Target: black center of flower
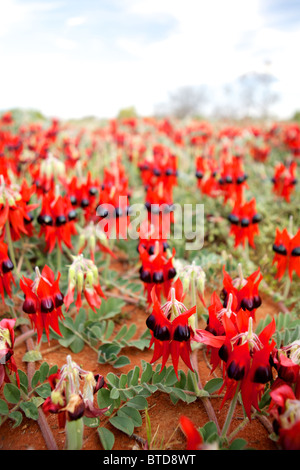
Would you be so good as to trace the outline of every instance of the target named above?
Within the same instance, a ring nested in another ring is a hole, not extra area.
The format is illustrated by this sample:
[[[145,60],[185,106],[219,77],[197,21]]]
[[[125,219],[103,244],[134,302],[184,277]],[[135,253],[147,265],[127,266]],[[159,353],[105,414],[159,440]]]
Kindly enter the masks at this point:
[[[49,297],[50,298],[46,298],[42,299],[41,304],[41,312],[44,313],[48,313],[52,312],[54,308],[54,304],[52,299]]]
[[[260,223],[262,221],[262,217],[261,215],[257,213],[257,214],[254,215],[252,219],[252,223]]]
[[[89,200],[87,198],[83,198],[81,201],[81,204],[80,204],[82,208],[85,208],[89,206]]]
[[[233,360],[229,365],[227,368],[227,373],[229,378],[236,380],[241,380],[244,376],[245,372],[245,368],[244,366],[239,364],[235,361]]]
[[[61,216],[57,216],[55,221],[55,225],[57,226],[61,226],[65,224],[66,224],[67,220],[65,216],[63,215],[59,215]]]
[[[258,383],[264,384],[268,382],[272,379],[272,373],[270,365],[269,364],[265,366],[262,365],[257,367],[257,368],[255,371],[253,379],[253,382]]]
[[[76,196],[72,195],[74,196],[70,196],[70,201],[72,205],[76,205],[77,204],[77,200]]]
[[[61,292],[54,294],[54,304],[56,308],[58,308],[62,305],[64,301],[64,297],[62,293]]]
[[[153,273],[153,282],[156,283],[160,283],[164,282],[163,272],[162,271],[158,271]]]
[[[2,262],[2,271],[3,273],[7,273],[13,270],[14,266],[14,265],[10,259],[9,258],[7,259],[6,260]]]
[[[92,196],[96,195],[97,193],[97,188],[95,187],[91,187],[89,190],[89,194]]]
[[[238,225],[239,221],[239,220],[238,216],[234,215],[235,214],[230,214],[228,217],[228,219],[231,224]]]
[[[200,171],[196,171],[196,178],[201,179],[203,178],[204,174]]]
[[[244,227],[248,227],[250,223],[249,219],[245,217],[241,219],[241,226]]]
[[[282,255],[287,255],[287,251],[284,245],[282,244],[279,245],[273,244],[273,248],[272,246],[274,252],[279,254]]]
[[[300,256],[300,247],[296,247],[292,250],[291,255],[291,256],[295,256],[296,257]]]
[[[146,270],[142,268],[140,270],[140,278],[143,282],[147,283],[151,283],[151,274],[149,270]]]
[[[169,280],[174,278],[176,275],[176,269],[173,267],[169,269],[168,272],[168,278]]]
[[[152,314],[150,314],[147,319],[146,322],[147,327],[151,330],[154,330],[156,323],[155,316]]]
[[[36,312],[36,303],[33,299],[29,298],[26,298],[23,304],[22,308],[25,313],[30,314],[35,314]]]
[[[76,210],[71,210],[68,214],[68,220],[71,221],[76,219],[77,215],[77,214]]]
[[[190,330],[188,326],[189,325],[178,325],[175,330],[173,335],[173,339],[176,341],[188,341],[190,337]]]
[[[155,338],[161,341],[165,341],[170,339],[170,333],[168,327],[166,326],[157,325],[155,328],[153,333]]]

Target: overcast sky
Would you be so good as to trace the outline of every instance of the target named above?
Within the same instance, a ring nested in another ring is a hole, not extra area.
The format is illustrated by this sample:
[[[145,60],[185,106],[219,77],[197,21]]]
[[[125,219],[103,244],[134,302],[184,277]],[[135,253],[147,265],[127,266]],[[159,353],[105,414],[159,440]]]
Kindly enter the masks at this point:
[[[17,107],[38,109],[48,116],[56,116],[62,118],[74,118],[90,115],[101,117],[114,117],[122,107],[134,106],[139,114],[151,115],[157,104],[167,100],[169,93],[182,86],[196,86],[204,84],[209,87],[211,104],[218,101],[218,94],[226,84],[230,84],[245,72],[262,71],[267,60],[270,64],[270,71],[275,77],[274,89],[279,93],[280,99],[273,110],[280,117],[290,117],[294,111],[300,109],[300,72],[299,57],[300,35],[300,0],[60,0],[0,0],[0,110]]]

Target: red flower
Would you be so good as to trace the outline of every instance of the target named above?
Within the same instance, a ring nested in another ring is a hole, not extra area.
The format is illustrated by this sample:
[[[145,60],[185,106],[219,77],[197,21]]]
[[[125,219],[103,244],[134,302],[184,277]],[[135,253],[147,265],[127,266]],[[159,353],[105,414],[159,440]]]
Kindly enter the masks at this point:
[[[14,342],[15,338],[14,333],[14,328],[16,319],[2,319],[0,322],[0,389],[4,381],[5,382],[8,383],[11,381],[9,376],[10,372],[15,373],[18,386],[20,387],[20,381],[17,366],[13,357],[14,351]]]
[[[270,357],[275,345],[275,340],[270,340],[275,331],[276,327],[274,318],[257,336],[253,331],[253,320],[245,311],[241,310],[237,314],[236,325],[238,328],[238,333],[234,334],[235,328],[230,318],[224,316],[223,321],[226,333],[226,351],[223,351],[222,358],[226,364],[225,368],[226,372],[224,382],[220,390],[220,394],[226,388],[225,395],[221,407],[227,399],[232,399],[239,383],[241,388],[241,394],[244,407],[249,420],[251,419],[251,406],[254,406],[259,412],[259,401],[265,388],[265,384],[269,382],[272,378],[272,372],[270,362]]]
[[[295,172],[296,172],[297,164],[296,162],[291,162],[287,167],[284,163],[279,163],[275,168],[274,177],[272,178],[273,186],[273,192],[278,196],[284,198],[288,202],[290,202],[291,193],[294,192],[296,183],[297,183]]]
[[[8,247],[4,242],[0,242],[0,294],[2,298],[3,303],[5,302],[4,297],[5,292],[11,299],[12,293],[11,283],[15,284],[14,278],[12,272],[14,266],[8,255]]]
[[[255,248],[254,237],[259,234],[258,224],[261,220],[261,216],[257,213],[256,206],[256,202],[254,197],[252,200],[243,204],[237,200],[232,211],[228,218],[231,225],[230,235],[233,235],[235,238],[235,248],[241,244],[244,248],[247,239],[249,244],[253,248]]]
[[[77,234],[75,226],[75,221],[77,217],[77,213],[72,207],[70,202],[66,196],[56,195],[52,191],[43,196],[41,212],[37,219],[41,226],[39,237],[45,236],[46,246],[46,250],[51,254],[57,242],[60,250],[62,250],[62,242],[70,249],[72,249],[72,243],[71,236]]]
[[[299,278],[300,276],[300,229],[295,236],[291,236],[286,228],[283,229],[281,233],[277,227],[275,240],[273,246],[273,250],[275,253],[273,260],[272,265],[277,264],[277,272],[275,278],[281,280],[287,270],[291,281],[294,270]]]
[[[146,323],[151,332],[151,339],[149,347],[154,346],[153,356],[150,363],[153,363],[162,358],[161,372],[164,367],[170,355],[171,357],[175,373],[178,379],[178,364],[180,356],[189,369],[194,371],[190,360],[191,348],[191,341],[194,335],[194,331],[189,324],[189,318],[196,313],[196,305],[188,310],[181,301],[183,293],[181,282],[179,279],[176,285],[176,289],[173,287],[170,292],[167,303],[161,306],[158,300],[154,288],[151,294],[153,305],[152,313],[147,318]]]
[[[232,279],[229,274],[225,270],[225,266],[223,266],[223,286],[222,295],[224,298],[224,306],[226,307],[230,292],[233,296],[233,303],[232,308],[236,313],[241,309],[251,312],[251,316],[254,318],[256,310],[262,304],[258,289],[259,285],[263,278],[259,268],[247,278],[244,278],[240,264],[239,267],[239,277]]]
[[[10,184],[6,184],[2,175],[0,175],[0,230],[4,228],[6,222],[8,222],[10,227],[11,236],[14,241],[20,239],[22,234],[29,236],[31,231],[28,227],[32,220],[31,212],[39,205],[35,204],[29,204],[30,199],[35,190],[34,186],[29,188],[26,181],[23,181],[21,186]]]
[[[100,192],[100,184],[96,180],[92,180],[90,171],[85,179],[73,177],[70,182],[67,186],[67,193],[71,204],[73,208],[80,208],[84,211],[85,219],[88,220],[95,216],[96,212],[97,204]]]
[[[107,388],[103,377],[99,374],[95,375],[91,372],[83,369],[74,362],[72,360],[70,356],[67,356],[67,363],[56,373],[51,375],[48,379],[52,391],[51,396],[46,399],[42,406],[45,413],[47,414],[51,413],[58,414],[59,427],[62,428],[65,426],[67,421],[73,421],[79,419],[83,416],[90,417],[95,417],[103,415],[109,408],[100,409],[95,407],[93,403],[94,394],[101,388]]]
[[[273,427],[276,433],[279,437],[279,443],[283,450],[300,450],[300,400],[297,399],[291,387],[286,384],[281,385],[270,391],[271,401],[269,409],[270,415],[274,418]]]
[[[186,450],[201,450],[202,448],[203,443],[203,439],[200,433],[194,424],[190,419],[183,415],[180,418],[180,426],[187,439]]]
[[[291,384],[295,384],[300,387],[300,341],[296,340],[290,344],[279,349],[274,349],[272,358],[274,367],[277,371],[279,380],[286,382],[291,385]]]
[[[144,284],[145,291],[147,294],[147,300],[150,305],[151,303],[151,293],[154,288],[159,301],[163,292],[165,298],[167,298],[174,278],[176,275],[176,270],[173,265],[173,259],[175,254],[175,250],[173,250],[173,255],[168,259],[164,250],[163,242],[156,241],[153,255],[148,253],[149,252],[141,246],[139,248],[142,265],[140,269],[140,278]]]
[[[28,314],[31,321],[38,335],[38,342],[40,342],[42,335],[44,329],[49,343],[49,338],[50,326],[57,334],[61,335],[59,328],[58,318],[64,318],[61,309],[64,302],[64,297],[59,288],[60,273],[59,272],[56,281],[53,272],[46,264],[41,273],[36,266],[34,280],[24,277],[20,279],[20,286],[25,295],[25,299],[23,303],[23,311]]]

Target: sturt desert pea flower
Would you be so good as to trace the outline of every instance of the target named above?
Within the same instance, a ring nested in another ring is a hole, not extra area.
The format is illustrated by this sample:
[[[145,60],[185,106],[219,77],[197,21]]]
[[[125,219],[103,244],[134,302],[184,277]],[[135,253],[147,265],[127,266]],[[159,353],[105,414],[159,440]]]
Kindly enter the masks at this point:
[[[274,385],[275,387],[276,382],[285,382],[292,386],[296,388],[297,393],[300,398],[300,340],[296,340],[291,343],[278,349],[274,349],[272,357],[272,363],[278,374],[278,378],[275,380]]]
[[[151,333],[150,349],[153,344],[154,348],[153,356],[150,363],[154,363],[162,357],[162,362],[161,371],[162,371],[170,355],[171,357],[175,373],[178,379],[178,365],[180,356],[191,372],[193,369],[190,358],[191,350],[191,341],[194,335],[194,331],[189,322],[190,317],[196,313],[196,305],[188,310],[181,301],[183,294],[181,281],[178,279],[175,284],[170,290],[167,302],[163,305],[161,305],[156,295],[154,287],[151,293],[152,305],[152,311],[146,320],[146,324]]]
[[[85,220],[87,221],[95,216],[96,212],[97,205],[100,192],[100,184],[97,180],[93,180],[89,171],[86,177],[80,177],[74,176],[71,180],[67,185],[67,194],[70,200],[73,209],[82,209],[84,212]]]
[[[220,189],[224,197],[224,204],[229,200],[233,200],[236,204],[240,204],[243,199],[244,191],[248,186],[246,181],[248,176],[244,171],[242,158],[239,156],[231,156],[228,158],[226,158],[221,161],[220,170],[220,176],[218,181]]]
[[[86,227],[82,228],[78,227],[79,235],[79,255],[83,252],[86,247],[89,251],[92,262],[96,261],[95,260],[95,253],[97,249],[115,258],[116,256],[111,249],[109,245],[109,241],[106,233],[102,229],[99,223],[94,223],[92,220]]]
[[[247,241],[252,248],[255,248],[254,238],[259,234],[259,229],[258,224],[262,221],[262,216],[257,212],[256,207],[256,201],[254,197],[248,202],[243,203],[236,201],[236,202],[231,213],[229,214],[228,219],[231,225],[230,235],[234,236],[235,241],[234,243],[234,247],[241,245],[245,247]]]
[[[273,185],[273,193],[279,197],[284,199],[288,202],[290,202],[291,195],[294,191],[297,183],[296,175],[297,163],[294,161],[286,165],[282,163],[277,164],[274,171],[274,175],[272,179]]]
[[[34,187],[29,188],[25,180],[23,181],[21,186],[12,183],[7,185],[2,174],[0,176],[0,230],[4,229],[6,223],[8,223],[12,240],[15,241],[20,239],[22,235],[30,235],[27,224],[31,224],[32,218],[31,212],[39,205],[37,204],[29,204],[29,200],[34,191]]]
[[[14,351],[14,338],[15,340],[14,330],[16,319],[2,319],[0,322],[0,389],[4,382],[9,383],[11,379],[9,377],[11,373],[15,374],[18,386],[20,386],[20,381],[17,366],[13,357]]]
[[[83,424],[82,417],[85,416],[90,418],[101,416],[108,411],[108,408],[100,409],[94,406],[94,396],[97,391],[106,386],[103,376],[94,374],[90,371],[85,370],[72,360],[68,354],[66,363],[59,371],[48,378],[51,388],[51,395],[45,401],[42,406],[43,410],[46,414],[52,413],[57,414],[59,427],[66,429],[67,441],[67,447],[69,450],[74,449],[80,449],[82,445]]]
[[[75,304],[78,311],[82,307],[82,294],[83,294],[90,307],[94,311],[101,306],[102,298],[106,299],[106,298],[100,286],[98,270],[93,261],[85,258],[84,258],[82,254],[73,257],[73,261],[69,268],[68,290],[65,299],[65,306],[67,311],[73,302],[74,302],[75,290],[77,290]]]
[[[272,265],[276,264],[277,270],[276,276],[274,277],[280,281],[286,272],[287,272],[291,282],[294,270],[299,278],[300,276],[300,228],[297,232],[295,236],[291,235],[291,230],[288,231],[285,227],[281,232],[277,226],[275,240],[273,246],[273,250],[275,253],[273,260]]]
[[[11,282],[15,285],[15,281],[12,272],[14,266],[8,254],[8,248],[5,243],[0,241],[0,294],[2,298],[3,303],[5,302],[4,297],[6,293],[11,299],[12,293]]]
[[[286,126],[283,130],[283,139],[284,143],[289,151],[297,158],[300,154],[300,128],[298,124],[296,123],[291,123]]]
[[[167,238],[163,237],[160,230],[161,227],[155,225],[150,223],[148,219],[145,219],[140,225],[137,229],[139,236],[139,242],[137,248],[138,253],[140,248],[140,247],[148,251],[149,255],[154,254],[156,242],[160,242],[159,243],[162,247],[164,254],[170,248],[168,243]]]
[[[145,189],[154,188],[161,184],[170,191],[177,184],[178,166],[177,157],[171,153],[170,149],[162,145],[154,145],[152,149],[152,154],[145,157],[143,161],[138,164],[140,170],[141,176]]]
[[[39,234],[39,237],[45,236],[47,252],[51,253],[58,243],[58,249],[62,251],[64,243],[69,249],[72,249],[72,236],[77,234],[75,223],[77,216],[77,212],[73,209],[67,195],[61,196],[58,189],[57,186],[55,192],[49,192],[43,196],[41,211],[37,219],[41,227]]]
[[[223,301],[224,308],[225,306],[226,308],[230,292],[233,296],[232,309],[236,312],[241,309],[249,311],[251,315],[254,319],[255,315],[256,309],[259,308],[262,302],[259,292],[259,285],[263,278],[259,268],[246,278],[244,277],[241,265],[239,263],[238,268],[239,276],[233,279],[226,271],[223,265],[223,288],[221,294]]]
[[[24,277],[20,279],[20,287],[25,296],[22,308],[25,313],[28,314],[34,329],[37,331],[38,341],[40,343],[42,336],[44,329],[49,343],[50,326],[59,336],[60,334],[58,318],[63,319],[61,308],[64,302],[64,297],[59,288],[60,272],[56,280],[53,271],[45,264],[41,274],[38,267],[35,268],[35,277],[33,280],[29,278]]]
[[[253,330],[253,318],[241,309],[237,314],[235,326],[232,321],[226,314],[223,318],[223,323],[225,328],[226,340],[226,349],[222,351],[222,360],[226,363],[225,368],[225,376],[224,381],[219,393],[226,389],[221,408],[225,401],[232,399],[236,392],[238,387],[240,387],[241,395],[246,414],[251,421],[251,408],[252,406],[259,411],[259,401],[264,391],[266,384],[273,379],[271,363],[271,355],[276,343],[272,337],[275,332],[276,326],[274,318],[262,331],[258,336]],[[238,328],[238,332],[236,335],[236,325]]]
[[[273,428],[275,433],[278,437],[278,442],[283,450],[300,450],[300,400],[295,395],[291,387],[287,384],[283,384],[270,391],[271,401],[269,412],[273,419]]]
[[[197,186],[200,190],[202,194],[205,194],[211,197],[215,198],[222,194],[221,192],[217,176],[218,177],[219,165],[216,159],[202,156],[198,156],[196,160],[196,171],[195,175],[197,179]]]
[[[150,255],[147,250],[142,247],[139,248],[140,258],[142,265],[140,269],[140,278],[144,285],[144,289],[147,296],[147,301],[150,306],[152,301],[151,296],[152,289],[155,288],[155,293],[160,301],[162,293],[166,299],[176,274],[176,269],[174,268],[173,261],[175,255],[175,251],[173,248],[173,254],[169,257],[164,251],[163,243],[156,241],[155,244],[154,253]]]
[[[223,344],[211,345],[207,345],[210,352],[210,363],[212,367],[212,373],[221,362],[223,355],[227,353],[228,345],[228,338],[226,338],[226,334],[224,325],[223,320],[224,315],[225,315],[232,320],[233,336],[239,332],[236,326],[235,327],[237,313],[232,310],[233,296],[230,292],[226,307],[224,307],[219,297],[215,291],[211,297],[211,302],[208,308],[208,314],[207,325],[205,330],[217,337],[223,337]],[[234,304],[237,305],[237,302],[235,298]]]
[[[148,214],[148,219],[150,223],[157,227],[161,234],[161,238],[169,238],[171,231],[171,226],[174,222],[174,211],[175,207],[173,203],[173,196],[171,191],[160,183],[157,187],[153,188],[148,188],[145,198],[145,206],[147,210]]]

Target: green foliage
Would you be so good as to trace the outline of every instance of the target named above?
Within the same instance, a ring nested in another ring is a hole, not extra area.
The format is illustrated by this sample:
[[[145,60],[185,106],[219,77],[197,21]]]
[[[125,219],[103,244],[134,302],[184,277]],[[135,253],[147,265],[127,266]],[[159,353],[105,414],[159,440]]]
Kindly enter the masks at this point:
[[[22,422],[24,416],[35,421],[39,418],[39,408],[47,397],[49,397],[51,393],[50,385],[47,380],[49,376],[57,371],[57,366],[50,367],[47,362],[43,362],[38,370],[36,370],[32,378],[31,383],[28,382],[28,378],[25,372],[21,370],[18,370],[20,381],[20,388],[14,383],[7,383],[4,385],[3,392],[4,399],[0,399],[0,426],[8,419],[12,420],[14,422],[13,427],[19,426]]]

